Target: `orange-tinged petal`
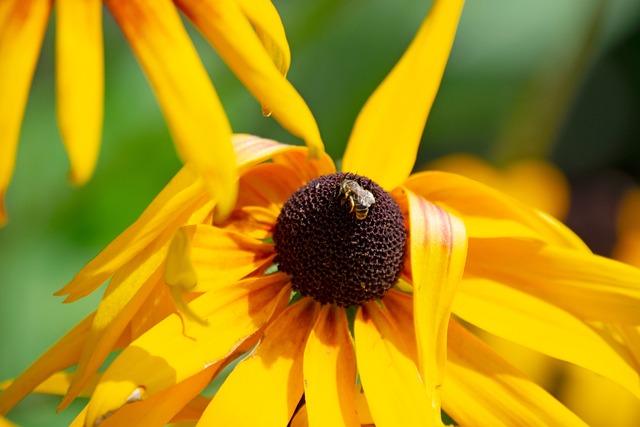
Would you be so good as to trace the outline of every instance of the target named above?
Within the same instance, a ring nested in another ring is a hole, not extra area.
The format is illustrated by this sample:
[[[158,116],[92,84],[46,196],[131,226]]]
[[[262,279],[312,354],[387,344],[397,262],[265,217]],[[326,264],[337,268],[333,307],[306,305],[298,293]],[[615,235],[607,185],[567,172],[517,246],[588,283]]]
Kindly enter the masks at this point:
[[[640,398],[640,378],[633,365],[618,355],[605,339],[579,319],[552,304],[523,292],[486,279],[468,278],[462,282],[454,303],[454,312],[463,319],[493,334],[551,356],[574,364],[590,370],[616,382]]]
[[[108,6],[136,54],[153,87],[168,123],[180,157],[186,162],[193,162],[204,177],[216,202],[216,213],[222,219],[229,215],[235,204],[237,189],[236,157],[230,142],[231,128],[215,91],[173,4],[170,0],[105,0]]]
[[[121,269],[109,283],[92,323],[90,332],[85,342],[80,360],[70,387],[58,409],[63,409],[72,401],[100,367],[108,355],[112,352],[117,341],[135,314],[150,294],[154,288],[162,279],[162,270],[160,266],[163,259],[163,253],[157,251],[150,259],[143,259],[135,258]]]
[[[214,397],[197,425],[251,426],[284,426],[289,422],[303,393],[303,352],[309,333],[315,323],[320,305],[306,297],[288,308],[272,323],[267,328],[261,341],[254,351],[236,366]]]
[[[343,170],[357,172],[374,180],[384,188],[390,190],[401,184],[409,175],[413,167],[426,120],[438,90],[450,52],[464,1],[460,0],[435,0],[429,13],[411,44],[394,68],[371,96],[360,113],[354,125],[343,160]]]
[[[451,304],[464,269],[467,250],[467,241],[465,227],[462,221],[446,212],[443,208],[435,205],[407,190],[406,193],[409,211],[409,251],[413,288],[414,320],[417,345],[419,367],[427,392],[432,400],[431,404],[435,409],[440,407],[439,390],[442,384],[446,359],[446,351],[447,327],[451,312]]]
[[[273,61],[236,0],[174,0],[178,5],[202,32],[242,82],[278,121],[293,134],[305,140],[312,158],[317,158],[325,151],[318,127],[312,114],[305,102],[292,85],[287,81]]]
[[[440,407],[431,407],[431,399],[427,394],[418,369],[410,355],[406,343],[402,340],[398,331],[403,326],[395,324],[375,302],[363,305],[356,316],[354,328],[356,356],[359,374],[376,426],[421,425],[440,425]]]
[[[346,314],[343,308],[328,304],[323,306],[317,321],[309,336],[304,352],[303,368],[304,372],[304,391],[310,426],[360,426],[356,409],[353,390],[356,378],[355,356],[351,340]]]
[[[185,226],[183,230],[190,240],[191,252],[191,258],[198,280],[197,285],[190,291],[201,292],[225,286],[255,271],[272,260],[275,255],[273,245],[235,233],[229,232],[216,227],[204,225]]]
[[[185,166],[156,197],[139,218],[112,242],[77,274],[72,281],[55,294],[59,295],[70,294],[65,301],[70,302],[87,295],[93,291],[125,264],[142,251],[148,248],[155,241],[157,246],[151,249],[156,250],[164,243],[168,243],[173,237],[178,228],[189,221],[198,223],[210,213],[213,203],[206,191],[202,181],[191,167]]]
[[[220,363],[236,351],[245,350],[245,346],[254,345],[258,338],[257,332],[275,315],[285,307],[289,299],[290,286],[284,286],[287,279],[282,273],[243,281],[216,292],[205,293],[190,303],[191,309],[207,320],[205,325],[190,323],[187,331],[179,315],[173,314],[154,326],[121,352],[105,372],[93,395],[87,414],[88,424],[93,425],[95,421],[133,399],[137,400],[150,398],[214,364]]]
[[[541,236],[545,241],[584,252],[590,252],[586,245],[571,231],[565,226],[547,215],[526,206],[511,197],[480,183],[459,175],[443,172],[430,171],[414,174],[406,181],[404,185],[431,202],[441,205],[458,214],[465,222],[469,216],[497,220],[504,219],[519,223],[529,228]],[[467,230],[469,237],[487,237],[487,230],[483,228],[481,222],[476,224],[470,221]],[[499,227],[493,229],[500,231]]]
[[[599,256],[532,241],[506,239],[470,239],[467,267],[467,272],[476,277],[482,277],[517,288],[559,306],[583,319],[588,320],[637,325],[640,325],[640,269]]]
[[[454,320],[451,321],[449,336],[449,358],[447,368],[447,377],[442,389],[444,410],[460,425],[468,425],[494,427],[499,426],[546,426],[550,425],[567,426],[586,426],[581,420],[539,386],[532,382]]]
[[[254,239],[263,240],[271,236],[277,219],[277,214],[271,210],[266,208],[251,206],[247,206],[233,211],[227,221],[218,224],[218,227],[228,232],[239,233]]]
[[[90,327],[94,317],[94,312],[80,322],[40,357],[18,377],[11,384],[0,396],[0,415],[5,414],[36,387],[56,372],[60,371],[76,363],[80,358],[84,344],[89,333]]]
[[[16,153],[22,119],[26,105],[30,86],[44,35],[51,7],[52,0],[5,0],[0,3],[0,95],[0,153],[0,227],[7,222],[7,216],[4,204],[4,196],[14,170]]]
[[[319,176],[335,173],[336,172],[335,165],[330,157],[325,153],[318,159],[309,159],[305,157],[303,152],[299,151],[289,151],[274,157],[273,161],[281,164],[285,164],[294,169],[300,180],[306,183],[310,180]]]
[[[211,380],[220,370],[220,366],[212,366],[184,380],[174,386],[155,395],[145,400],[139,400],[123,406],[117,411],[100,420],[99,427],[152,426],[160,426],[165,425],[205,388]]]
[[[355,403],[359,421],[361,425],[366,425],[370,424],[373,425],[374,421],[369,408],[364,391],[361,385],[356,385],[354,388]]]
[[[102,2],[98,0],[56,0],[56,73],[58,116],[61,136],[70,158],[70,180],[76,184],[83,184],[89,179],[95,168],[101,140],[104,96],[104,65],[102,33]]]
[[[297,174],[294,168],[284,164],[274,163],[267,163],[256,165],[240,178],[240,192],[238,200],[238,206],[259,206],[269,208],[277,215],[280,209],[284,203],[291,195],[295,191],[305,183]]]
[[[199,420],[202,414],[212,399],[201,396],[197,396],[188,403],[173,417],[171,421],[172,423],[189,422],[195,423]]]
[[[288,427],[309,427],[309,417],[307,407],[307,405],[303,405],[294,415]]]

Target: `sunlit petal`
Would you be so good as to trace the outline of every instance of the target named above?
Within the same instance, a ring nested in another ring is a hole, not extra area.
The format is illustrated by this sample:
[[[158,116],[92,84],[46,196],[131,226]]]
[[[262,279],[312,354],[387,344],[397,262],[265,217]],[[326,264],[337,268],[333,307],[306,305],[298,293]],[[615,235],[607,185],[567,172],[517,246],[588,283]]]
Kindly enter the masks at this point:
[[[359,426],[355,403],[353,390],[356,378],[355,356],[351,340],[346,314],[342,308],[332,305],[325,305],[322,309],[316,324],[310,334],[304,352],[304,391],[310,426]]]
[[[343,170],[354,172],[370,177],[385,189],[389,190],[401,184],[409,175],[413,167],[426,120],[438,90],[450,52],[464,1],[460,0],[435,0],[429,13],[411,44],[395,67],[371,96],[360,113],[353,128],[343,160]]]
[[[58,113],[60,132],[70,159],[70,179],[76,184],[84,184],[93,173],[97,159],[101,140],[104,96],[104,67],[102,29],[102,2],[98,0],[56,0],[56,74]]]
[[[65,301],[70,302],[87,295],[97,288],[117,270],[156,240],[158,247],[163,243],[168,243],[173,237],[177,229],[190,219],[194,222],[198,222],[209,214],[212,207],[212,203],[201,180],[190,167],[185,166],[160,193],[135,222],[114,240],[96,257],[90,262],[76,275],[72,281],[55,294],[58,295],[70,294]]]
[[[4,204],[5,193],[13,173],[21,123],[27,101],[29,90],[45,31],[51,7],[51,0],[5,0],[0,3],[0,162],[0,227],[7,222],[7,216]]]
[[[213,197],[217,202],[217,213],[220,218],[228,216],[234,206],[237,195],[237,183],[236,158],[230,141],[231,129],[224,111],[206,72],[183,26],[178,13],[170,0],[105,0],[108,6],[136,54],[156,94],[167,121],[180,156],[186,162],[193,162],[204,177]]]
[[[161,281],[162,273],[160,266],[163,258],[161,253],[157,253],[145,260],[135,258],[116,274],[110,282],[106,290],[92,323],[90,332],[84,344],[81,357],[71,385],[58,409],[63,409],[72,401],[100,367],[110,352],[114,350],[114,345],[136,312],[149,295],[157,283]]]
[[[616,382],[640,398],[640,378],[632,365],[619,356],[616,352],[601,336],[579,319],[551,304],[521,291],[485,279],[467,278],[462,282],[454,303],[454,312],[463,319],[491,333],[556,358],[567,361],[597,373]]]
[[[517,288],[559,306],[585,320],[603,321],[636,325],[640,324],[640,287],[640,269],[606,258],[531,241],[516,239],[470,239],[467,272],[477,277],[482,277]]]
[[[565,226],[547,215],[526,206],[516,200],[485,185],[462,176],[448,173],[431,171],[418,173],[411,176],[404,185],[421,196],[458,214],[466,222],[467,218],[478,217],[485,220],[498,220],[503,219],[522,224],[541,236],[545,241],[589,253],[587,246],[572,232]],[[488,230],[482,228],[483,222],[475,223],[470,221],[467,229],[469,237],[487,237]],[[499,226],[492,229],[500,232]]]
[[[409,235],[410,259],[413,288],[414,320],[417,343],[418,361],[424,383],[433,407],[438,409],[440,404],[439,390],[442,384],[446,362],[447,334],[447,327],[451,311],[451,304],[464,269],[467,249],[467,240],[464,224],[457,218],[451,215],[441,208],[407,190],[406,194],[409,211]]]
[[[238,364],[217,393],[199,421],[198,425],[251,426],[282,426],[287,425],[303,393],[303,354],[308,335],[315,322],[320,305],[307,298],[287,308],[265,331],[264,337],[254,351]]]
[[[184,380],[172,387],[144,400],[139,400],[123,406],[113,414],[109,415],[100,422],[100,427],[114,427],[160,426],[165,425],[207,386],[213,376],[219,372],[220,366],[211,366]]]
[[[431,399],[427,395],[417,367],[411,358],[406,343],[400,338],[399,327],[374,303],[366,303],[359,311],[356,317],[354,328],[356,355],[360,377],[375,424],[382,427],[404,425],[440,425],[440,408],[431,407]]]
[[[168,317],[141,336],[124,350],[113,362],[105,372],[93,395],[88,412],[89,425],[132,399],[138,400],[149,398],[214,364],[219,363],[236,351],[246,350],[257,341],[256,331],[260,330],[273,315],[281,311],[288,301],[290,289],[284,285],[286,277],[278,274],[234,284],[223,291],[206,293],[190,303],[191,309],[204,318],[208,324],[189,323],[187,328],[177,313]]]
[[[217,51],[242,82],[285,128],[295,135],[304,139],[313,158],[317,158],[324,150],[318,127],[311,112],[302,98],[295,89],[284,77],[262,44],[260,39],[245,16],[239,4],[234,0],[174,0],[211,43],[215,46]]]
[[[444,408],[460,425],[468,425],[494,427],[499,426],[531,426],[535,425],[586,426],[583,422],[543,389],[528,379],[515,368],[502,359],[487,346],[452,319],[450,323],[449,342],[449,353],[447,369],[447,377],[442,389]]]
[[[36,387],[52,375],[77,363],[81,356],[83,346],[89,333],[94,316],[93,312],[72,329],[63,337],[39,358],[17,378],[12,383],[0,396],[0,415],[5,414]]]

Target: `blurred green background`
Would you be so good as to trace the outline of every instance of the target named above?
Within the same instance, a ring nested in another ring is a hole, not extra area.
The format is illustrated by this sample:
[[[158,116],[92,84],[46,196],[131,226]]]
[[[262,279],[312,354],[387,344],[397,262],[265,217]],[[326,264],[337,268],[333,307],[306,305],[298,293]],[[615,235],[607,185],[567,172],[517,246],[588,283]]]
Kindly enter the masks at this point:
[[[498,164],[529,154],[544,155],[560,166],[577,189],[612,173],[622,177],[617,186],[640,180],[640,3],[635,0],[611,0],[604,9],[597,0],[537,1],[467,1],[444,80],[426,127],[417,167],[448,153],[469,151]],[[0,233],[0,380],[14,377],[98,304],[101,291],[70,305],[51,295],[137,217],[180,166],[165,124],[152,91],[116,24],[105,10],[106,101],[103,143],[96,174],[87,186],[73,189],[66,180],[68,163],[56,126],[54,82],[54,23],[50,22],[32,88],[22,128],[15,175],[6,199],[11,221]],[[289,77],[314,112],[328,151],[335,160],[341,157],[354,119],[365,100],[402,54],[428,10],[429,1],[354,0],[294,1],[275,0],[289,37],[293,59]],[[298,145],[300,141],[284,132],[273,119],[261,117],[259,104],[250,96],[201,37],[187,24],[236,132],[248,132]],[[58,397],[32,396],[11,412],[9,419],[27,426],[67,425],[82,405],[76,405],[53,417]],[[535,131],[522,133],[522,117]],[[590,43],[583,43],[593,29],[598,29]],[[587,54],[579,56],[585,45]]]

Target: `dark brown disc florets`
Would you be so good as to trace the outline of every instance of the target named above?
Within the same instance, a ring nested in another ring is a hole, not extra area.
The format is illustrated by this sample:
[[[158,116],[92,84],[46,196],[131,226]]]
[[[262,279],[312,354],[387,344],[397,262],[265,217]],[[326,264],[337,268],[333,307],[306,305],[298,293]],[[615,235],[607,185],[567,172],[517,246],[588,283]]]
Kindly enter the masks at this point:
[[[348,307],[383,297],[399,278],[403,263],[407,234],[402,213],[394,199],[376,183],[367,178],[354,174],[336,173],[314,179],[296,191],[285,203],[278,218],[273,235],[280,270],[291,275],[293,288],[321,303],[334,303],[340,306]],[[350,181],[345,187],[345,179]]]

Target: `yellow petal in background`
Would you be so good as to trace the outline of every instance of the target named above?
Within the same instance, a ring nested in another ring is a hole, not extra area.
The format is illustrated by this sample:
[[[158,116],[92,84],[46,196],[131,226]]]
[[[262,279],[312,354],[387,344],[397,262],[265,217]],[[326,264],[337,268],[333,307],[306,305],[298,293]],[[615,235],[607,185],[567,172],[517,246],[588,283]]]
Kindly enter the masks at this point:
[[[453,42],[464,0],[435,0],[429,13],[411,44],[395,67],[371,96],[360,113],[354,125],[343,160],[343,171],[355,171],[374,180],[387,190],[391,190],[402,183],[410,174],[416,158],[418,147],[426,121],[440,84]]]
[[[38,58],[38,54],[42,43],[51,7],[51,0],[3,0],[0,4],[0,186],[0,226],[4,225],[8,219],[4,203],[5,194],[13,173],[21,123],[26,105],[31,82]]]
[[[112,411],[116,410],[129,401],[147,399],[165,390],[215,364],[221,363],[236,351],[247,350],[244,346],[254,346],[259,337],[256,333],[274,316],[284,309],[289,299],[290,287],[285,285],[286,277],[281,273],[237,283],[219,292],[211,292],[204,294],[190,303],[191,309],[204,318],[208,324],[189,323],[187,330],[179,315],[173,314],[150,329],[122,351],[105,372],[90,402],[87,417],[90,425]]]
[[[304,360],[303,365],[305,398],[309,421],[309,426],[360,426],[356,409],[353,390],[356,378],[355,356],[348,327],[348,322],[344,309],[330,304],[323,306],[317,321],[308,339],[304,352]]]
[[[273,61],[236,0],[176,0],[176,3],[215,48],[239,79],[249,90],[273,115],[289,132],[305,140],[312,158],[317,158],[325,151],[315,119],[303,99],[286,79]],[[250,9],[251,5],[245,4],[245,8]],[[263,4],[258,6],[264,8]]]
[[[287,309],[266,328],[263,338],[255,350],[236,366],[217,393],[199,421],[198,425],[245,426],[283,426],[288,424],[303,394],[303,354],[307,338],[316,320],[320,305],[306,297]]]
[[[431,406],[431,399],[426,392],[417,367],[412,359],[407,346],[398,332],[402,325],[395,324],[375,302],[366,304],[360,308],[355,320],[354,330],[357,364],[360,377],[375,424],[380,427],[424,425],[428,426],[441,425],[439,405],[436,409]]]
[[[409,210],[409,246],[413,288],[414,319],[419,365],[426,391],[432,401],[430,406],[439,410],[440,406],[439,390],[442,384],[446,362],[447,328],[451,312],[451,304],[464,269],[467,250],[467,240],[464,224],[457,218],[449,214],[445,210],[406,190]]]
[[[414,174],[405,182],[405,186],[426,199],[443,206],[457,214],[464,220],[468,217],[476,217],[494,219],[504,219],[519,223],[529,228],[541,236],[545,241],[584,252],[590,253],[588,247],[570,230],[559,222],[544,214],[523,204],[515,199],[481,183],[462,176],[445,172],[430,171]],[[486,230],[477,231],[469,228],[469,236],[476,235],[486,237]]]
[[[583,322],[556,306],[523,292],[486,279],[466,278],[462,282],[454,303],[454,313],[470,323],[498,336],[548,355],[574,364],[594,372],[616,382],[640,398],[640,378],[631,361],[626,361],[596,332]]]
[[[215,91],[173,4],[170,0],[108,0],[105,1],[133,49],[153,87],[167,121],[179,154],[184,162],[193,162],[203,176],[217,204],[217,215],[221,220],[230,214],[237,196],[236,158],[231,143],[231,128]]]
[[[460,425],[470,425],[482,427],[541,426],[587,426],[582,421],[543,389],[532,382],[454,320],[450,322],[449,341],[449,355],[447,369],[447,377],[442,389],[444,410]]]
[[[104,65],[102,31],[102,2],[98,0],[56,0],[56,74],[58,113],[60,132],[70,159],[70,179],[75,184],[84,184],[91,176],[95,168],[101,141],[104,97]]]

